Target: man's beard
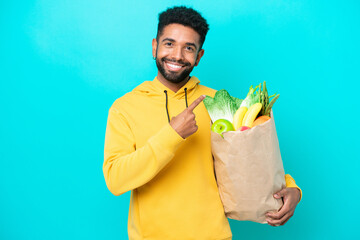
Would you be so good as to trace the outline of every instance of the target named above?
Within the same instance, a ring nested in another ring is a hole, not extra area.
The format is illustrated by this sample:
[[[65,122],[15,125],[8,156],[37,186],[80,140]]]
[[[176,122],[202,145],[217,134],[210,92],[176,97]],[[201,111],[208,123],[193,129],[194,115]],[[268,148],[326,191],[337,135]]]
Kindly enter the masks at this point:
[[[158,59],[160,58],[156,58],[156,64],[159,71],[165,79],[173,83],[178,83],[182,81],[187,78],[190,74],[194,67],[188,62],[179,61],[173,60],[168,59],[164,57],[165,58]],[[182,72],[179,73],[170,71],[168,72],[165,71],[164,67],[165,61],[170,62],[172,62],[180,64],[184,66]]]

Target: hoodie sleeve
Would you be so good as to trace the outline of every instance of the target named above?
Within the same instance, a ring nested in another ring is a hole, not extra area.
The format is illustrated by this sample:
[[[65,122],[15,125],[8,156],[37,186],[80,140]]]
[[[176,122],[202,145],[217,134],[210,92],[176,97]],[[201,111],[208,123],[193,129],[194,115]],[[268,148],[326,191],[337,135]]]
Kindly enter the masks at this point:
[[[286,187],[293,187],[299,189],[300,193],[300,196],[299,203],[302,197],[302,192],[301,190],[297,185],[291,175],[287,174],[285,176]]]
[[[109,111],[105,139],[103,171],[107,187],[116,196],[139,187],[148,182],[168,163],[169,163],[174,156],[176,150],[185,140],[173,129],[169,123],[159,130],[157,134],[148,139],[146,143],[143,147],[136,149],[136,145],[134,137],[130,127],[126,120],[118,110],[112,106]]]

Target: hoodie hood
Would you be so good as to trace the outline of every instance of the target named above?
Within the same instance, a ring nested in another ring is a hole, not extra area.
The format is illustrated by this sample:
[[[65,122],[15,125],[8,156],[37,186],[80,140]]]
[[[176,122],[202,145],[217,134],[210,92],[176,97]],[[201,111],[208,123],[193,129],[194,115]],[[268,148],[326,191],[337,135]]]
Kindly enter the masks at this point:
[[[156,98],[163,98],[165,103],[164,108],[167,114],[168,122],[170,122],[170,118],[169,114],[168,105],[169,98],[172,99],[178,99],[176,100],[184,99],[186,107],[188,107],[188,100],[194,93],[200,81],[195,77],[191,77],[185,85],[180,89],[176,92],[174,92],[168,88],[159,81],[157,77],[152,81],[146,81],[138,86],[132,91],[136,94],[145,95],[149,97]]]
[[[141,84],[133,90],[133,93],[142,95],[146,95],[150,97],[160,98],[164,98],[164,91],[166,90],[169,98],[181,99],[185,98],[185,93],[186,91],[187,97],[191,97],[194,93],[197,87],[200,82],[197,77],[191,77],[185,85],[175,93],[164,85],[155,77],[153,81],[146,81]]]

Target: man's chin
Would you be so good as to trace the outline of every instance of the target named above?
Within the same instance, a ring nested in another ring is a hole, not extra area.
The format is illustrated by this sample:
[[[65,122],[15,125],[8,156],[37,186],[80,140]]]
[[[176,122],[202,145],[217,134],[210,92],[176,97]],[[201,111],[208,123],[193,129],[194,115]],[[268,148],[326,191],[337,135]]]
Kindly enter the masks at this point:
[[[174,83],[179,83],[187,79],[193,69],[193,67],[189,68],[190,67],[186,67],[180,71],[171,71],[165,67],[166,66],[159,64],[161,63],[157,61],[157,66],[159,71],[164,78],[168,81]]]
[[[189,75],[185,76],[171,76],[167,75],[166,77],[165,75],[165,79],[170,82],[175,83],[179,83],[183,81],[188,78]]]

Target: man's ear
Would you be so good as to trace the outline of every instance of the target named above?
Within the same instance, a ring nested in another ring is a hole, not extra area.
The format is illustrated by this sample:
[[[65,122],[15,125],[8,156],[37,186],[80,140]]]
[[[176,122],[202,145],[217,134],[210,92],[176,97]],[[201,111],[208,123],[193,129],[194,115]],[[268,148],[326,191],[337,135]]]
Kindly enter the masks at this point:
[[[197,60],[196,58],[195,66],[197,66],[198,65],[200,60],[204,54],[204,49],[201,49],[197,55]]]
[[[157,41],[155,37],[152,41],[152,53],[154,59],[156,57],[157,45]]]

